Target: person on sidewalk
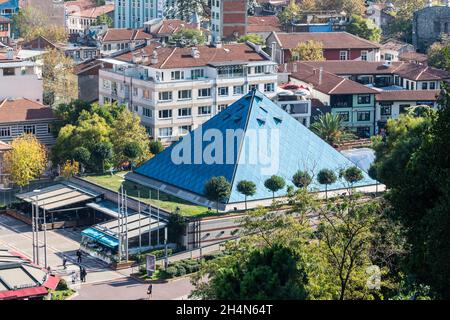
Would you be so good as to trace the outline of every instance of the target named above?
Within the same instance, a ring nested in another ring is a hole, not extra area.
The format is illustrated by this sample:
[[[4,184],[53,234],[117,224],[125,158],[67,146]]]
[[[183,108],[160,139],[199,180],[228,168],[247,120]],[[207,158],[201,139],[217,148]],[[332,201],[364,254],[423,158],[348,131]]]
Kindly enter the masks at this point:
[[[76,253],[77,257],[77,263],[81,263],[82,261],[82,253],[80,249],[78,249]]]
[[[66,263],[67,265],[67,257],[65,256],[63,256],[62,265],[64,270],[68,269],[67,268]]]
[[[81,273],[81,280],[84,284],[86,282],[86,278],[87,272],[85,268],[83,267],[82,266]]]
[[[148,288],[147,291],[148,299],[150,300],[152,296],[152,283],[150,283]]]

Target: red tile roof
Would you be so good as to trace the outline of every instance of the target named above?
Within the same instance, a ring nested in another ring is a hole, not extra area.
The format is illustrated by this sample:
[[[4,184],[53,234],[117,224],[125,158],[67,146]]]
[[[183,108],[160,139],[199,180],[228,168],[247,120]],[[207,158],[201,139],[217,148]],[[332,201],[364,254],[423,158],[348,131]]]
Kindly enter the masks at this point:
[[[103,42],[114,41],[129,41],[142,40],[151,39],[152,37],[151,35],[147,33],[142,29],[130,29],[132,28],[125,29],[113,28],[109,28],[101,37]]]
[[[427,62],[428,58],[429,57],[425,54],[420,53],[416,52],[404,52],[399,55],[399,59],[403,61],[417,61],[422,63]]]
[[[14,99],[10,100],[6,99],[0,102],[0,123],[14,122],[29,121],[33,120],[56,119],[56,117],[54,116],[52,108],[30,100],[21,98],[22,99]]]
[[[196,29],[197,25],[193,23],[188,23],[182,20],[178,19],[166,19],[161,21],[161,26],[153,33],[159,35],[157,36],[161,36],[165,35],[166,36],[171,35],[183,29]],[[201,29],[204,33],[209,32],[207,29],[201,28]]]
[[[275,35],[280,45],[284,49],[291,49],[297,47],[298,43],[310,40],[319,41],[323,43],[324,49],[373,49],[380,48],[380,45],[356,36],[346,32],[316,32],[282,33],[274,32]]]
[[[440,91],[438,90],[395,90],[391,91],[381,91],[376,97],[376,101],[436,101],[439,95]]]
[[[377,94],[378,91],[367,87],[358,83],[338,76],[332,73],[325,71],[322,72],[322,76],[320,78],[320,70],[301,62],[297,62],[297,71],[293,71],[294,70],[293,64],[288,65],[288,69],[291,73],[290,77],[300,80],[313,86],[313,89],[329,95],[332,94]]]
[[[247,29],[247,33],[251,33],[270,32],[274,31],[279,32],[281,31],[281,26],[279,20],[276,16],[248,16],[247,21],[248,24]]]
[[[90,8],[77,12],[72,13],[73,16],[77,16],[94,19],[103,14],[106,14],[111,12],[114,11],[114,4],[107,4],[109,5],[105,5],[97,7]]]
[[[152,67],[161,69],[182,68],[196,67],[205,66],[212,63],[233,62],[264,61],[268,59],[258,53],[251,47],[244,43],[223,45],[222,49],[205,45],[197,47],[199,54],[199,58],[194,58],[191,54],[192,48],[165,47],[158,43],[153,43],[145,47],[134,51],[135,53],[140,52],[149,57],[148,60],[145,64]],[[128,52],[114,58],[123,61],[132,62],[133,52]],[[158,62],[155,64],[151,64],[151,56],[154,50],[157,52],[158,58]]]

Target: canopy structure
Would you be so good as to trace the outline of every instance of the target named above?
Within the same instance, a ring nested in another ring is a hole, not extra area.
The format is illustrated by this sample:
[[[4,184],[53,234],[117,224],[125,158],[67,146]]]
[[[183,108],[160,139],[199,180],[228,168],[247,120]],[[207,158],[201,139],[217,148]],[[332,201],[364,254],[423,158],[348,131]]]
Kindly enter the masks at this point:
[[[41,189],[16,195],[17,198],[29,203],[37,204],[40,208],[48,211],[75,204],[94,199],[100,196],[100,195],[74,185],[68,183],[66,184],[60,183],[55,185]]]
[[[88,203],[86,206],[103,213],[107,215],[116,219],[118,218],[118,209],[117,204],[107,200],[101,200],[103,201]],[[135,213],[132,209],[128,209],[128,215],[131,215]]]

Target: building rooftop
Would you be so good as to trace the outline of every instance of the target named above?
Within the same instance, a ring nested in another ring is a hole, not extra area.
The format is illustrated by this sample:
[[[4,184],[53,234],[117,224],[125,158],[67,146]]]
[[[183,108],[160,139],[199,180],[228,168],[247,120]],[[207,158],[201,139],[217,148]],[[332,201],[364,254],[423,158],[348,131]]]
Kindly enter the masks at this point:
[[[346,32],[313,32],[285,33],[273,32],[280,46],[284,49],[294,49],[300,42],[304,42],[310,40],[319,41],[323,43],[324,49],[373,49],[380,48],[380,45],[356,36]]]
[[[249,180],[255,182],[257,193],[248,200],[270,199],[273,195],[264,185],[264,181],[274,174],[282,176],[289,185],[292,177],[297,170],[310,170],[328,168],[335,170],[353,165],[350,161],[283,110],[272,101],[258,91],[252,91],[209,120],[174,144],[139,167],[134,172],[141,176],[152,179],[171,186],[180,190],[184,190],[204,197],[204,184],[214,176],[224,176],[232,186],[230,198],[224,203],[244,202],[244,197],[236,189],[237,183],[242,180]],[[205,155],[207,147],[211,149],[211,142],[202,138],[198,139],[196,135],[208,132],[210,129],[221,133],[220,139],[227,136],[229,132],[242,132],[242,139],[237,138],[230,141],[220,140],[219,145],[223,144],[224,150],[216,151],[215,163],[207,164],[204,159],[196,161],[199,154]],[[188,146],[182,153],[186,155],[184,162],[178,163],[174,162],[174,156],[180,155],[180,146]],[[366,173],[358,186],[376,184]],[[344,187],[343,182],[339,181],[330,186],[329,189],[340,189]],[[251,140],[252,136],[266,134],[265,139],[257,141]],[[314,182],[311,187],[323,191],[325,187]],[[284,195],[284,191],[276,194],[277,196]],[[270,154],[270,162],[266,162]]]
[[[376,101],[436,101],[440,93],[440,90],[396,90],[394,91],[381,91],[376,97]]]
[[[273,32],[281,32],[281,25],[277,16],[248,16],[247,21],[247,33]]]
[[[351,80],[343,78],[335,74],[329,72],[324,69],[320,77],[320,69],[303,62],[297,62],[288,65],[288,71],[292,72],[289,77],[294,78],[312,85],[314,89],[326,94],[377,94],[378,91]],[[294,64],[297,65],[295,68]]]
[[[269,61],[269,59],[257,52],[249,45],[244,43],[223,45],[221,48],[205,45],[196,47],[198,51],[198,57],[192,56],[192,48],[168,47],[163,46],[159,43],[151,43],[150,45],[132,52],[127,52],[114,58],[118,60],[133,63],[133,53],[140,53],[150,58],[143,65],[161,69],[184,68],[205,66],[211,64],[217,64],[229,62]],[[157,53],[158,61],[152,65],[151,58],[154,51]]]
[[[130,28],[126,29],[114,28],[110,28],[100,36],[102,42],[115,41],[132,41],[141,40],[152,39],[152,35],[146,32],[142,29],[132,29]]]
[[[109,4],[105,5],[96,7],[88,8],[81,11],[76,11],[71,14],[74,16],[76,16],[93,19],[99,17],[100,15],[109,13],[114,11],[114,4]]]
[[[38,120],[51,119],[56,119],[56,117],[54,116],[52,108],[33,101],[27,99],[22,98],[18,99],[5,99],[2,101],[0,101],[0,123],[15,122]]]
[[[160,25],[154,30],[152,30],[152,33],[157,35],[160,36],[169,36],[181,30],[186,29],[197,29],[198,25],[195,23],[191,23],[178,19],[163,19],[156,25]],[[204,32],[210,32],[206,29],[202,28],[200,29]]]

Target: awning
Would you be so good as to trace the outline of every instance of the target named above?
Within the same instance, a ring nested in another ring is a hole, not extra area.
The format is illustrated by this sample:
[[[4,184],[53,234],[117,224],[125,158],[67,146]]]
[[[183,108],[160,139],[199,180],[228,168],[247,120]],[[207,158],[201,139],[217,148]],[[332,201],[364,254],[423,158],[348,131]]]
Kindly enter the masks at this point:
[[[13,299],[17,299],[31,297],[47,295],[48,291],[45,287],[41,286],[39,287],[26,288],[17,290],[11,290],[4,292],[0,292],[0,300]]]
[[[118,211],[117,204],[107,200],[101,200],[103,201],[92,203],[88,203],[86,206],[91,208],[117,219],[118,215]],[[134,214],[135,212],[134,210],[128,209],[128,215]]]
[[[17,198],[29,203],[37,204],[41,209],[51,210],[71,205],[85,201],[94,199],[100,195],[71,184],[64,184],[60,183],[49,187],[44,188],[38,191],[34,191],[16,195]]]
[[[108,247],[113,249],[117,247],[118,247],[118,239],[104,233],[94,228],[88,228],[84,230],[83,230],[81,234],[90,238]]]

